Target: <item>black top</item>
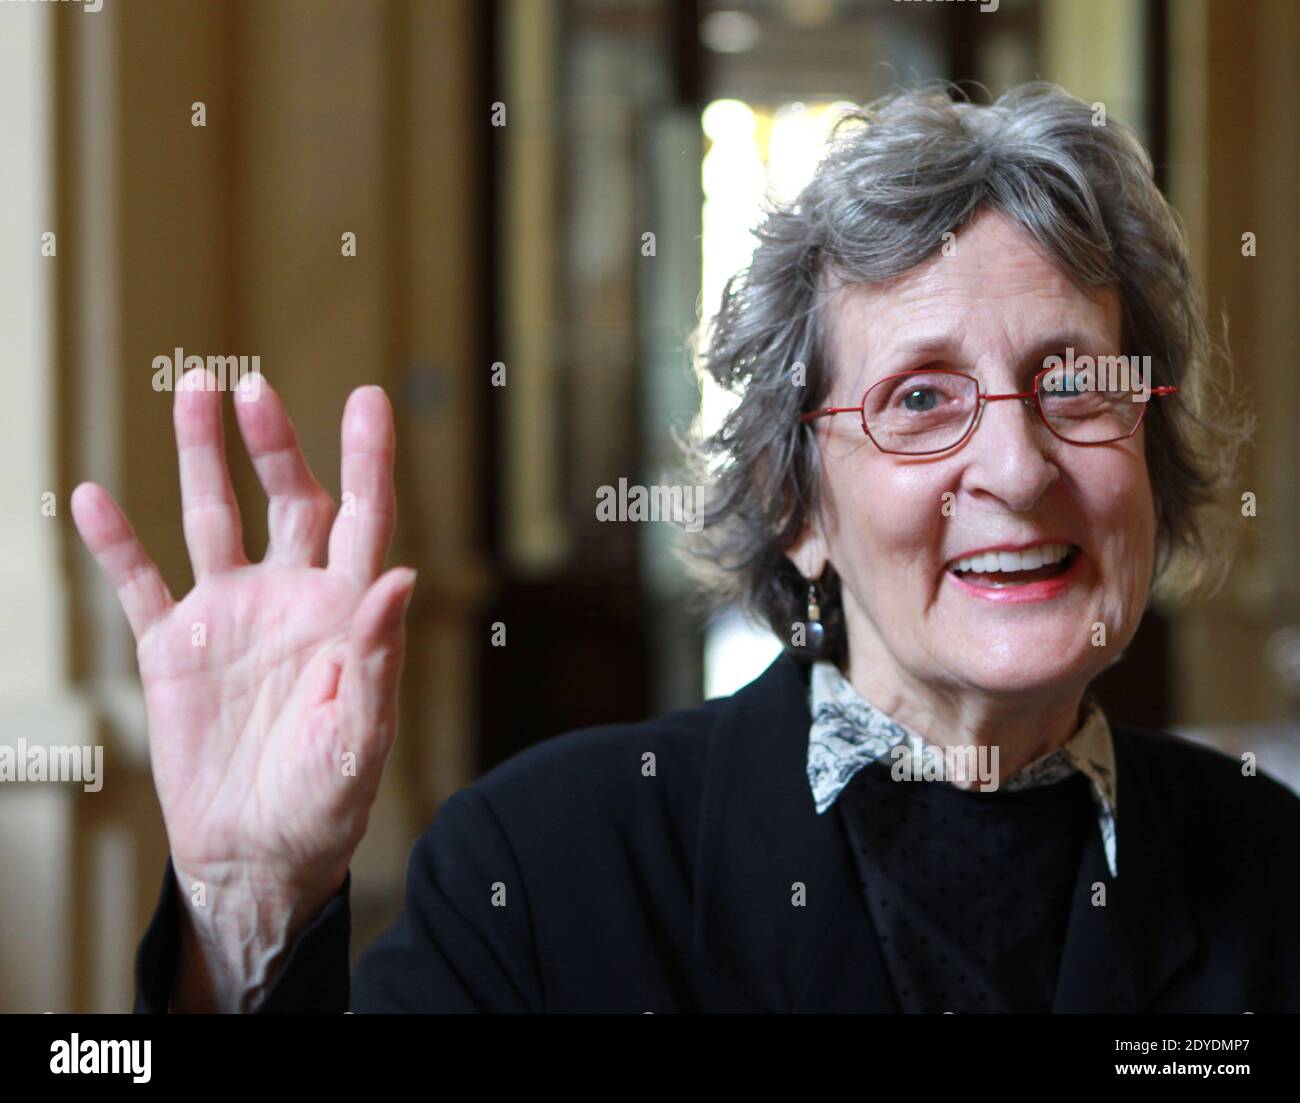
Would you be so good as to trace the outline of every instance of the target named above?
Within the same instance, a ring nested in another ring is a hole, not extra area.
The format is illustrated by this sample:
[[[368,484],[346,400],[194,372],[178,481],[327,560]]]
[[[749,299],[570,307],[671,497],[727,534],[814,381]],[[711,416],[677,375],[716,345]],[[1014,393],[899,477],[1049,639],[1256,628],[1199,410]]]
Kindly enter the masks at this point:
[[[348,882],[295,943],[259,1011],[276,1011],[899,1011],[869,907],[865,906],[842,816],[816,813],[806,772],[810,722],[807,668],[786,656],[740,693],[650,721],[592,729],[543,740],[448,799],[411,850],[402,914],[349,971]],[[1243,775],[1240,761],[1177,738],[1113,723],[1123,874],[1111,880],[1096,825],[1086,836],[1052,1008],[1054,1012],[1300,1012],[1300,798],[1269,777]],[[156,913],[137,956],[137,1011],[162,1010],[174,979],[183,897],[168,864]],[[1106,888],[1106,907],[1092,907],[1088,890],[1097,882]]]
[[[899,1007],[906,1012],[1046,1012],[1051,1011],[1080,860],[1088,832],[1099,833],[1087,777],[1078,773],[1054,783],[1018,791],[965,790],[942,782],[895,781],[887,764],[876,763],[858,771],[838,802]]]

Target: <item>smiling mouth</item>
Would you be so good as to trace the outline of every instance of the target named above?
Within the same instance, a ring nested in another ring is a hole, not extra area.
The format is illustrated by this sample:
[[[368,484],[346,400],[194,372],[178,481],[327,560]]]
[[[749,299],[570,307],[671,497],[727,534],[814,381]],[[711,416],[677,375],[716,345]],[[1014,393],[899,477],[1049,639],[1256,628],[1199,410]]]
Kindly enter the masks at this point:
[[[970,584],[996,589],[1020,586],[1057,577],[1067,572],[1081,553],[1078,545],[1046,544],[1020,552],[988,552],[956,560],[948,564],[946,569],[956,577]]]

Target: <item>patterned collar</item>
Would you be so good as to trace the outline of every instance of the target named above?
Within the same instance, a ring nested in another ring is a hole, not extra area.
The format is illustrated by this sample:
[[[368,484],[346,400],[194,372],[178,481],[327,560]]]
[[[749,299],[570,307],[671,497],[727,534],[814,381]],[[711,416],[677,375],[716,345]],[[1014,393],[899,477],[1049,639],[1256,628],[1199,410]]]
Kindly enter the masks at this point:
[[[817,812],[826,812],[860,768],[874,761],[909,755],[912,760],[939,771],[943,769],[943,749],[930,744],[864,700],[833,664],[821,660],[813,665],[810,683],[810,709],[813,719],[809,734],[807,772]],[[1117,798],[1113,740],[1107,720],[1094,697],[1086,695],[1084,722],[1063,747],[1032,761],[1000,786],[1009,791],[1054,783],[1078,771],[1087,776],[1097,811],[1104,851],[1112,878],[1117,878]]]

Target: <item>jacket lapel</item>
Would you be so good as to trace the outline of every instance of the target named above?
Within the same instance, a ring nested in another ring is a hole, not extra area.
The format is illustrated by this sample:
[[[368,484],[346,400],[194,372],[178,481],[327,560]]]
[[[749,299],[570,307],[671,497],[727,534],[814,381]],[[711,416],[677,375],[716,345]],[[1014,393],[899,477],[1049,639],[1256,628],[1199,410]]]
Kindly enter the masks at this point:
[[[711,745],[705,779],[694,923],[694,943],[716,971],[743,990],[759,1006],[770,1011],[898,1011],[838,814],[817,815],[806,776],[809,726],[807,667],[783,655],[759,678],[723,704]],[[803,903],[795,903],[801,885]]]
[[[1172,834],[1178,816],[1136,753],[1134,733],[1112,724],[1117,772],[1117,852],[1120,877],[1112,880],[1105,863],[1099,832],[1092,832],[1081,863],[1066,937],[1054,1012],[1142,1012],[1148,1010],[1172,976],[1201,949],[1202,940],[1188,903]],[[1105,887],[1105,907],[1093,905],[1097,884]]]

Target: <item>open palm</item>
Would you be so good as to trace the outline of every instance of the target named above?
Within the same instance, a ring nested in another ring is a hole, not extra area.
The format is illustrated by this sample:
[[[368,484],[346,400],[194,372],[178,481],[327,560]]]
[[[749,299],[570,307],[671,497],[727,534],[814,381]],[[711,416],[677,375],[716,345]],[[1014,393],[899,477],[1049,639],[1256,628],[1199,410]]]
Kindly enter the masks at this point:
[[[362,835],[396,727],[396,687],[403,650],[403,619],[415,572],[401,567],[378,577],[391,540],[394,517],[392,412],[383,390],[371,386],[352,392],[342,422],[342,510],[311,475],[279,398],[261,376],[235,398],[238,425],[269,501],[269,547],[262,563],[249,564],[223,446],[220,393],[197,387],[195,372],[176,393],[174,416],[181,480],[184,534],[196,578],[193,590],[177,603],[118,506],[103,488],[87,482],[73,491],[72,512],[78,531],[114,587],[134,632],[148,718],[151,761],[175,867],[184,884],[262,886],[322,898],[339,886]]]

